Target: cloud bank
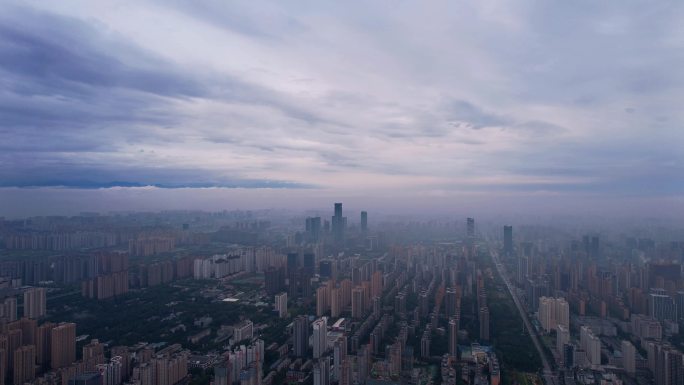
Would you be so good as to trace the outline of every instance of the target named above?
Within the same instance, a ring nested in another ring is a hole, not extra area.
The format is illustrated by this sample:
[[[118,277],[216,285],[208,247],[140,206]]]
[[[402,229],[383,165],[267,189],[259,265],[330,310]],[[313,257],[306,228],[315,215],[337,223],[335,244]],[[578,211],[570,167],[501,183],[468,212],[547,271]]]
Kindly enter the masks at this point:
[[[384,197],[400,192],[411,197],[486,195],[491,197],[552,195],[579,202],[587,198],[636,197],[653,205],[684,195],[684,121],[679,103],[684,97],[684,4],[677,2],[586,2],[540,4],[522,0],[505,3],[485,1],[465,5],[447,1],[375,3],[191,2],[4,2],[0,7],[0,185],[7,202],[14,198],[7,188],[37,188],[66,187],[73,189],[152,186],[160,188],[278,188],[284,194],[297,189],[317,190],[322,195]]]

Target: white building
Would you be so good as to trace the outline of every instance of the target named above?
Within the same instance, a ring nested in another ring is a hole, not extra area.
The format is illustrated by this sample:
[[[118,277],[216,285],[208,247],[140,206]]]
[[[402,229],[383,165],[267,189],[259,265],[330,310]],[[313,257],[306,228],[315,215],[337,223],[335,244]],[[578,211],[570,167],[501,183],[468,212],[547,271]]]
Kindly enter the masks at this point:
[[[278,313],[280,318],[286,318],[288,313],[287,304],[287,294],[288,293],[284,292],[279,294],[275,295],[275,310],[279,312]]]
[[[567,329],[569,329],[569,306],[566,300],[562,298],[541,297],[539,300],[538,318],[542,326],[547,333],[555,329],[558,324],[562,325]]]

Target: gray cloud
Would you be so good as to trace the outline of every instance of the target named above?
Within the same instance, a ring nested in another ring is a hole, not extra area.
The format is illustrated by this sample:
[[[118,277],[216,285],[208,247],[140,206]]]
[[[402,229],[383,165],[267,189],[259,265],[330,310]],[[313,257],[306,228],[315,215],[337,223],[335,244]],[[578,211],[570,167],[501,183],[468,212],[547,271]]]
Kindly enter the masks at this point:
[[[130,3],[123,7],[72,1],[59,6],[49,3],[6,3],[0,6],[0,176],[3,186],[65,186],[76,187],[124,185],[262,187],[272,183],[288,188],[315,186],[338,191],[364,185],[378,194],[399,189],[419,193],[436,189],[519,193],[545,191],[562,193],[633,194],[658,197],[684,194],[684,186],[669,176],[682,174],[682,116],[677,102],[684,96],[682,5],[675,3],[566,3],[532,4],[522,0],[503,5],[457,3],[372,5],[355,2],[340,4],[289,4],[273,2],[230,4],[199,2],[190,6],[182,2]]]

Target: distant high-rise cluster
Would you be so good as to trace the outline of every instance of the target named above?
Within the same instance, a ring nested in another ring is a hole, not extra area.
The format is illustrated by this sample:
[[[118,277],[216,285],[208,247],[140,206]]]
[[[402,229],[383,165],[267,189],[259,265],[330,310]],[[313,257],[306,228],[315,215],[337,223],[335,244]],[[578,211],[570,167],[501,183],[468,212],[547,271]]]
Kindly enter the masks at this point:
[[[128,271],[129,263],[128,254],[124,253],[104,253],[99,256],[99,273],[96,277],[82,281],[81,286],[82,297],[91,298],[102,300],[122,295],[128,292],[129,288],[129,278]]]

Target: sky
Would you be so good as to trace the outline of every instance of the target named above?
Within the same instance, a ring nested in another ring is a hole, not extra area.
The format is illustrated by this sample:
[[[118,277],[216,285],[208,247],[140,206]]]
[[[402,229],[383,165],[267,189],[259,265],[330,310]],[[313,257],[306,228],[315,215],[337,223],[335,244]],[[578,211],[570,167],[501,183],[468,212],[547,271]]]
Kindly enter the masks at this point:
[[[339,200],[390,211],[431,210],[630,214],[681,216],[684,212],[684,110],[684,3],[680,1],[376,1],[146,1],[3,1],[0,5],[0,217],[114,210],[213,209],[328,206]]]

